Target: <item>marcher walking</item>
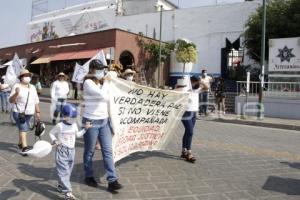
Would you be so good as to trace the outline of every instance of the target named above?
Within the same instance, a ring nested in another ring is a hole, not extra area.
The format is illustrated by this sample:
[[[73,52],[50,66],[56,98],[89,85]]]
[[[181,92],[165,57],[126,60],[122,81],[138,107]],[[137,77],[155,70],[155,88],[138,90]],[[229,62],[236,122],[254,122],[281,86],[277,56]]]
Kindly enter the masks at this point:
[[[108,80],[104,76],[104,66],[100,60],[92,60],[89,65],[89,73],[86,77],[83,86],[84,108],[82,123],[85,124],[89,121],[92,125],[92,128],[88,129],[86,134],[84,136],[84,154],[83,158],[84,162],[85,179],[85,183],[90,186],[95,187],[98,185],[94,177],[92,162],[95,150],[97,138],[100,142],[104,166],[106,172],[108,184],[108,190],[111,191],[117,190],[122,188],[122,186],[118,181],[116,170],[114,165],[112,149],[112,129],[109,122],[108,106],[109,94],[108,90],[109,84]]]
[[[181,158],[182,158],[189,162],[194,163],[196,160],[195,156],[193,156],[191,148],[192,146],[192,140],[194,132],[193,130],[196,122],[196,116],[198,111],[199,103],[199,80],[196,78],[192,77],[191,80],[187,79],[189,77],[185,77],[177,80],[176,90],[178,91],[189,92],[189,99],[187,107],[187,109],[184,113],[182,117],[182,122],[184,126],[185,130],[182,140],[182,149]],[[189,88],[189,81],[191,81],[191,84],[193,88]]]
[[[65,200],[75,200],[76,198],[72,193],[72,189],[70,179],[73,168],[75,157],[75,143],[76,137],[80,137],[84,135],[87,129],[91,127],[91,125],[86,123],[85,128],[79,131],[76,123],[77,114],[77,110],[75,106],[71,104],[65,104],[62,109],[63,121],[57,124],[49,133],[52,143],[52,145],[56,145],[56,153],[55,155],[56,169],[58,176],[58,190],[65,194]]]
[[[2,112],[6,112],[7,114],[9,111],[9,106],[8,97],[10,93],[11,90],[9,86],[5,87],[4,85],[7,85],[5,84],[4,83],[5,76],[2,76],[1,79],[1,85],[3,85],[3,87],[0,87],[0,92],[1,108]]]
[[[27,139],[26,134],[29,130],[29,123],[34,114],[36,114],[36,120],[39,121],[40,119],[40,115],[39,100],[36,89],[33,85],[30,84],[31,79],[32,75],[27,69],[21,71],[19,77],[20,83],[16,83],[12,88],[9,98],[9,102],[13,105],[13,117],[19,130],[19,141],[18,146],[24,153],[30,149],[27,146]],[[21,154],[25,156],[27,154]]]
[[[55,106],[55,110],[53,115],[53,119],[52,122],[54,126],[56,124],[56,120],[59,114],[60,114],[60,118],[62,118],[62,113],[61,111],[64,104],[66,103],[69,92],[70,91],[68,82],[66,81],[67,77],[63,72],[60,72],[57,76],[57,80],[53,82],[51,90],[51,99],[53,104],[54,102]]]

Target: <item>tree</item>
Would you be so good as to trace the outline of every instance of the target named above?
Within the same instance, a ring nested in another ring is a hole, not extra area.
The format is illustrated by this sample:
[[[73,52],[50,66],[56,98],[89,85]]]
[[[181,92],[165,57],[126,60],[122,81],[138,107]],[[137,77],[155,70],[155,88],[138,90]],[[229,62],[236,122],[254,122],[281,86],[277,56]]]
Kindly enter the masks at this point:
[[[266,45],[269,39],[278,38],[299,37],[300,33],[300,0],[269,0],[267,6],[266,36]],[[248,55],[253,59],[259,62],[261,53],[261,42],[262,14],[263,10],[260,6],[255,13],[249,18],[246,24],[245,39],[245,45],[248,50]],[[268,48],[266,48],[266,55],[265,59],[269,58],[268,57]],[[268,47],[268,45],[265,46]]]
[[[195,63],[197,60],[197,52],[196,45],[193,43],[182,39],[178,39],[176,42],[175,47],[176,59],[179,63],[183,63],[184,64],[183,69],[183,73],[185,73],[185,67],[186,63],[191,63],[189,62]]]

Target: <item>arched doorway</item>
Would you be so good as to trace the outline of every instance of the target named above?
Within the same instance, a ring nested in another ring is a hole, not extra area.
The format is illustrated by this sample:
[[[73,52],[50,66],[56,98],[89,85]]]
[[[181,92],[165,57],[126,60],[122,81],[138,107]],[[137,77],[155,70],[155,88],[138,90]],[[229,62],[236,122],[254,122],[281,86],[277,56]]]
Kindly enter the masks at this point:
[[[129,51],[125,50],[127,51],[123,51],[120,55],[119,61],[123,66],[123,70],[128,69],[126,68],[131,68],[129,67],[134,65],[134,63],[135,63],[133,54]]]

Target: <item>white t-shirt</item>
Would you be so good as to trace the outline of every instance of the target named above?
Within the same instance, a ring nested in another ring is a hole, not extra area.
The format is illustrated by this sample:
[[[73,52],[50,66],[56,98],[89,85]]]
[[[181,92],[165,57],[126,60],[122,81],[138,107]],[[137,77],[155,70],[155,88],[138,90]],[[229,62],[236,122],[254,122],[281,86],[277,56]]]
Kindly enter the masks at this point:
[[[205,78],[201,77],[200,81],[200,88],[201,86],[201,85],[205,85],[208,89],[206,89],[202,88],[202,91],[206,91],[209,92],[210,90],[211,83],[212,81],[212,77],[208,76],[204,77]]]
[[[74,148],[75,146],[76,137],[82,137],[86,132],[85,128],[80,131],[78,131],[78,128],[76,123],[71,124],[73,125],[68,125],[62,122],[61,122],[57,124],[53,127],[49,133],[49,135],[51,139],[52,142],[56,140],[57,140],[64,146],[65,146],[69,148]]]
[[[186,107],[186,111],[188,111],[197,112],[199,108],[199,89],[193,90],[192,91],[188,88],[190,87],[188,86],[184,87],[175,89],[176,91],[187,92],[188,92],[189,97],[188,98],[188,103]]]
[[[187,111],[197,112],[199,109],[199,90],[197,89],[198,90],[194,90],[190,92],[188,100],[188,106]]]
[[[11,104],[13,107],[13,111],[15,112],[19,112],[21,113],[25,111],[25,112],[26,115],[33,115],[35,112],[35,105],[39,103],[39,99],[35,86],[29,84],[30,87],[23,87],[20,83],[16,83],[13,87],[12,89],[9,97],[13,96],[15,94],[15,90],[18,86],[20,89],[20,90],[19,94],[16,99],[16,103]],[[29,96],[27,105],[26,110],[25,109],[25,107],[28,95],[28,89],[29,91]]]
[[[90,79],[86,79],[83,85],[83,89],[84,107],[83,117],[95,120],[104,119],[108,118],[109,117],[108,110],[109,92],[108,91],[109,87],[109,83],[108,81],[104,81],[102,88],[100,84],[97,85],[95,82]]]
[[[69,91],[69,86],[68,82],[64,81],[61,81],[57,80],[53,82],[51,90],[51,98],[56,100],[56,99],[60,98],[64,99],[68,99],[67,98]]]

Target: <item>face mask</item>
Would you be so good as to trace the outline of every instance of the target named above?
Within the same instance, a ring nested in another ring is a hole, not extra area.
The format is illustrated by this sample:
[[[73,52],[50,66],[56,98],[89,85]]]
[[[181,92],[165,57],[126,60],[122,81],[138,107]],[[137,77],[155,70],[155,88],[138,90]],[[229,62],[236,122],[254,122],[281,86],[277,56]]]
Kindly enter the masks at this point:
[[[31,77],[24,77],[23,76],[22,81],[27,84],[30,83],[31,79]]]
[[[103,78],[104,76],[104,71],[102,70],[96,70],[96,72],[95,77],[99,80]]]
[[[128,76],[127,75],[126,80],[131,81],[133,81],[133,76]]]
[[[78,118],[67,118],[63,120],[64,123],[68,125],[72,125],[72,124],[76,123],[77,119]]]

